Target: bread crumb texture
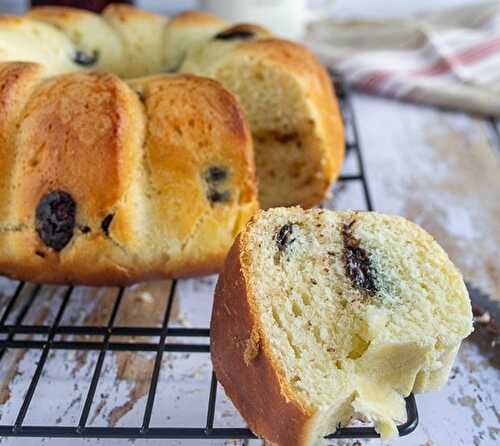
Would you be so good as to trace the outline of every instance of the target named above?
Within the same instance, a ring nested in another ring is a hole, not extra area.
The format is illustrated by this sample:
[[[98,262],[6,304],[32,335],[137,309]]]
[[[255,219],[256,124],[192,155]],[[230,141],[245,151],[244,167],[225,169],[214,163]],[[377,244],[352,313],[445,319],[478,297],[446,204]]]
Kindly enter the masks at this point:
[[[397,435],[396,422],[405,422],[405,397],[411,393],[433,390],[444,384],[461,341],[473,330],[470,301],[461,275],[438,244],[420,227],[400,217],[364,212],[336,212],[316,209],[307,211],[297,208],[276,208],[262,213],[249,224],[240,241],[240,257],[245,279],[249,307],[254,309],[255,324],[251,338],[259,340],[261,354],[268,355],[281,384],[281,391],[285,398],[297,404],[307,416],[305,440],[296,444],[311,444],[354,417],[370,418],[384,440]]]

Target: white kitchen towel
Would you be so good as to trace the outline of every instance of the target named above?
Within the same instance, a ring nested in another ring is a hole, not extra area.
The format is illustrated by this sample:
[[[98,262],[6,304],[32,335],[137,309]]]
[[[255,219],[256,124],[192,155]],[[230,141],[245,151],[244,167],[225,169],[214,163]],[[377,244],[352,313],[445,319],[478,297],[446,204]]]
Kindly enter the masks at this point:
[[[306,42],[324,62],[342,74],[346,81],[358,88],[371,93],[412,101],[453,108],[486,115],[500,117],[500,1],[475,4],[439,12],[381,21],[339,21],[335,19],[327,19],[311,24]]]

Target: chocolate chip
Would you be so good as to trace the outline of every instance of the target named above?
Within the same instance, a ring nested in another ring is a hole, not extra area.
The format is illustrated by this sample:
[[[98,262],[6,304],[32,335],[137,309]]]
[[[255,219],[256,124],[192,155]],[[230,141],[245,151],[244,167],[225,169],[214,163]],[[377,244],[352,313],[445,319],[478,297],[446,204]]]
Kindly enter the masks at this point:
[[[203,176],[206,181],[210,183],[222,182],[223,181],[227,179],[228,175],[227,169],[223,167],[219,166],[211,166],[204,172]]]
[[[60,251],[66,246],[73,236],[75,224],[76,204],[72,197],[69,193],[60,190],[48,193],[41,199],[36,209],[35,218],[35,228],[41,240],[48,246],[56,251]]]
[[[376,294],[378,290],[376,285],[375,274],[366,250],[360,247],[360,241],[354,237],[351,230],[355,220],[343,226],[342,233],[344,246],[343,257],[346,275],[349,277],[355,287],[371,295]]]
[[[85,225],[86,226],[79,226],[80,231],[84,234],[86,234],[90,232],[91,232],[91,228],[90,227]]]
[[[230,28],[219,33],[215,35],[214,39],[223,40],[234,40],[238,39],[247,40],[255,37],[255,32],[248,30],[236,29]]]
[[[45,258],[45,253],[43,251],[37,250],[36,249],[35,254],[38,256],[42,258]]]
[[[138,95],[140,101],[143,103],[145,102],[145,96],[143,91],[136,90],[136,94]]]
[[[114,214],[109,214],[102,220],[101,224],[101,228],[104,233],[108,238],[109,236],[109,228],[112,221],[114,217]]]
[[[290,239],[291,235],[293,232],[293,225],[291,224],[285,224],[276,235],[276,241],[278,248],[279,252],[284,252],[289,245],[295,241],[295,239]]]
[[[73,60],[76,64],[83,66],[92,66],[96,64],[98,60],[99,56],[98,50],[94,50],[91,55],[87,53],[80,50],[76,50]]]
[[[230,199],[230,192],[228,191],[221,191],[223,192],[213,189],[209,189],[207,193],[207,198],[210,202],[215,203],[228,202]]]

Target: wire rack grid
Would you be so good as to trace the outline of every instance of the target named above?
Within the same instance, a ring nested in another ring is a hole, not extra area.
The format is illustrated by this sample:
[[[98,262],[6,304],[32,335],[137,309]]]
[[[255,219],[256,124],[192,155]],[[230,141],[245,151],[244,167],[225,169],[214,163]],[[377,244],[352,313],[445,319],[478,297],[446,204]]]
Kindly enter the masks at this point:
[[[0,436],[37,437],[179,439],[253,439],[258,438],[247,428],[213,427],[218,383],[212,371],[205,424],[198,427],[154,427],[150,426],[163,356],[165,352],[209,353],[209,328],[170,327],[169,322],[176,293],[177,280],[173,280],[160,327],[116,326],[115,321],[124,293],[124,288],[118,290],[106,326],[84,326],[62,325],[61,320],[71,298],[74,287],[67,288],[51,325],[28,325],[23,322],[42,285],[36,286],[12,322],[6,323],[26,283],[20,282],[4,308],[0,321],[0,335],[4,336],[0,341],[0,368],[7,349],[38,349],[41,353],[20,408],[12,424],[0,424]],[[151,352],[156,354],[141,425],[133,427],[118,427],[108,426],[98,427],[88,426],[89,416],[103,368],[105,357],[108,351]],[[25,419],[50,352],[56,350],[89,351],[99,352],[77,425],[72,426],[44,425],[24,425]],[[372,210],[373,206],[367,179],[349,90],[335,74],[331,73],[346,128],[346,151],[354,155],[358,171],[353,174],[342,174],[337,182],[341,185],[355,181],[362,186],[365,209]],[[352,438],[375,438],[379,436],[373,427],[341,427],[332,434],[328,435],[327,439]],[[406,398],[407,421],[397,427],[402,437],[412,432],[418,424],[418,414],[414,395]],[[167,338],[184,337],[197,340],[203,339],[206,343],[170,343]],[[155,343],[136,342],[137,337],[158,337],[159,341]],[[84,337],[102,336],[100,341],[88,340]],[[115,342],[112,338],[118,336],[120,340]],[[27,340],[24,335],[32,335]]]

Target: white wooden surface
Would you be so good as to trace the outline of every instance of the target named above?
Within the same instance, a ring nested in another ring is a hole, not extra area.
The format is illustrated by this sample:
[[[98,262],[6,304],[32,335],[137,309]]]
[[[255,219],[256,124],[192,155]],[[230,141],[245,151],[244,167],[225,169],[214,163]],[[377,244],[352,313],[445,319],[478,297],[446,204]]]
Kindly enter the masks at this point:
[[[500,163],[496,137],[487,122],[456,112],[449,112],[357,94],[354,102],[374,204],[377,210],[405,215],[423,226],[435,236],[463,271],[466,279],[496,299],[500,299]],[[448,385],[439,392],[417,397],[421,421],[415,433],[392,443],[405,446],[500,445],[500,350],[491,346],[491,337],[482,329],[463,344]],[[152,426],[203,425],[205,416],[211,368],[207,354],[176,355],[166,354],[163,361],[158,395],[152,419]],[[103,377],[99,384],[89,420],[95,426],[113,424],[119,426],[140,424],[145,403],[148,378],[152,365],[152,354],[109,354],[106,358]],[[51,354],[26,420],[27,424],[53,423],[57,425],[74,425],[78,418],[97,354],[77,355],[70,352]],[[0,365],[0,424],[10,423],[16,414],[37,360],[33,352],[16,354],[10,351]],[[177,291],[177,306],[173,309],[174,324],[198,327],[207,326],[211,308],[211,297],[216,277],[181,281]],[[123,323],[159,325],[158,313],[147,309],[165,304],[163,297],[169,285],[164,283],[138,287],[126,296],[121,318]],[[464,3],[456,0],[411,2],[346,0],[338,2],[336,12],[343,16],[398,14],[411,10]],[[65,323],[103,323],[116,290],[101,290],[96,293],[79,287],[76,298],[65,314]],[[47,286],[27,318],[32,323],[51,323],[61,298],[61,289]],[[81,440],[0,438],[0,445],[127,445],[130,440]],[[243,421],[220,390],[216,412],[216,426],[241,426]],[[330,202],[337,207],[362,207],[361,192],[356,185],[338,191]],[[222,445],[223,441],[137,441],[145,445]],[[0,284],[0,308],[14,285],[4,279]],[[148,2],[155,9],[175,8],[171,2]],[[354,441],[337,441],[334,445],[352,445]],[[350,158],[345,165],[346,171],[354,168]],[[377,439],[360,444],[381,444]]]

